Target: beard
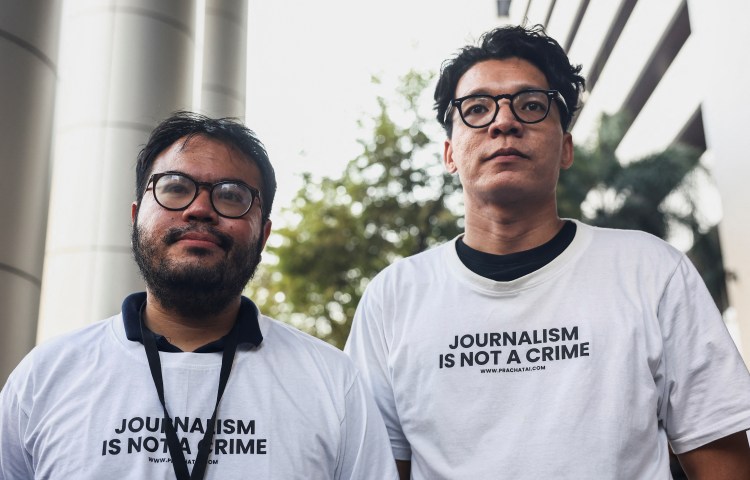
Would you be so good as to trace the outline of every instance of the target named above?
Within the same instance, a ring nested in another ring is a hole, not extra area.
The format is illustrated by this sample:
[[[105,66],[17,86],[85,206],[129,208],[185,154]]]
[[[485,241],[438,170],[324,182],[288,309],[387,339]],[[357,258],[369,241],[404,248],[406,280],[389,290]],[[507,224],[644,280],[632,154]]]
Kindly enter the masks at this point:
[[[143,231],[135,220],[132,231],[132,248],[135,260],[149,291],[163,307],[188,318],[200,318],[219,313],[238,297],[254,274],[260,261],[263,244],[261,234],[255,244],[236,245],[232,238],[210,226],[199,226],[175,227],[170,229],[160,238]],[[200,257],[208,255],[205,250],[197,248],[190,251],[194,258],[193,262],[176,262],[166,256],[165,250],[187,232],[197,232],[208,233],[219,239],[219,245],[226,253],[225,258],[211,264],[200,263]]]

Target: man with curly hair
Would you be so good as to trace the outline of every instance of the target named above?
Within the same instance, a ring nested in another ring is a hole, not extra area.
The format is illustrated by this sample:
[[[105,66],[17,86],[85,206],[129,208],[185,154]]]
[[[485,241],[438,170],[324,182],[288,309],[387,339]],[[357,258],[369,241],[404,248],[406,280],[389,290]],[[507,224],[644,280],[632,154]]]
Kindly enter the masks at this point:
[[[573,143],[569,128],[585,83],[578,66],[573,66],[558,43],[538,27],[501,27],[485,34],[478,46],[467,46],[444,64],[435,92],[437,119],[445,127],[444,164],[461,179],[465,209],[465,232],[451,242],[391,265],[370,282],[358,308],[346,350],[359,366],[384,416],[401,478],[428,479],[670,479],[668,444],[677,454],[690,478],[733,479],[750,478],[750,450],[745,432],[750,426],[750,377],[703,282],[685,255],[658,239],[642,232],[596,228],[557,216],[556,189],[560,171],[573,165]]]

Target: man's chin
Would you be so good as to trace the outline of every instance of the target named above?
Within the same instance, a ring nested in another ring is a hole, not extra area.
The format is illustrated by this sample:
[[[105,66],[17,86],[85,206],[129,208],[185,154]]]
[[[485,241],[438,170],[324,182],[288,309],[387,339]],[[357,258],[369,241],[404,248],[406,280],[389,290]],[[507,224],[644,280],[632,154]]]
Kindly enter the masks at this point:
[[[221,287],[224,281],[223,274],[226,269],[226,265],[220,262],[192,261],[189,259],[181,259],[181,261],[170,264],[168,277],[177,285],[181,286],[188,285],[194,285],[196,289],[211,289]]]
[[[151,276],[146,282],[152,294],[166,307],[174,310],[187,317],[198,317],[214,314],[226,307],[232,299],[240,295],[243,287],[241,279],[227,280],[226,275],[228,269],[227,264],[220,262],[198,262],[184,259],[179,262],[164,266],[164,270],[157,276]]]
[[[207,275],[212,276],[219,274],[227,268],[228,259],[223,253],[214,251],[197,248],[192,248],[175,252],[174,255],[167,256],[161,267],[180,276],[198,275],[202,277]]]
[[[239,296],[252,275],[261,259],[262,243],[259,238],[253,249],[252,245],[228,246],[224,248],[211,242],[196,242],[184,241],[152,240],[143,235],[139,227],[135,224],[132,236],[134,257],[149,290],[166,308],[175,310],[186,316],[205,316],[219,311]]]

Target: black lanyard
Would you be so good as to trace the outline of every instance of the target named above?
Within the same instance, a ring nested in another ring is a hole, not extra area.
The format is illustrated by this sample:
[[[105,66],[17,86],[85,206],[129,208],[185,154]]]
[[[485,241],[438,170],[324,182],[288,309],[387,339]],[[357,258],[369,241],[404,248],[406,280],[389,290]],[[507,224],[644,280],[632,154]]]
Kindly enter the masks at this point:
[[[188,472],[187,464],[175,430],[174,425],[166,407],[160,359],[154,334],[144,324],[143,315],[144,303],[140,311],[140,326],[143,343],[154,383],[164,412],[164,429],[173,467],[178,480],[200,480],[204,478],[215,427],[215,422],[219,403],[224,392],[231,370],[238,343],[237,323],[232,329],[227,337],[227,341],[223,353],[216,404],[211,418],[204,434],[203,440],[199,443],[197,457],[192,472]]]

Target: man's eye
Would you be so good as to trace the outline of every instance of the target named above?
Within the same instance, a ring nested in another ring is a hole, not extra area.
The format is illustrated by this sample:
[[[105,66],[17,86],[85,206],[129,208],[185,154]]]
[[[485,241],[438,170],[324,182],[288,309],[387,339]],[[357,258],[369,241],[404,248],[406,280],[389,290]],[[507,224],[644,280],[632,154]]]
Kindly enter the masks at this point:
[[[482,117],[488,114],[494,107],[494,100],[490,98],[480,97],[470,98],[463,102],[461,106],[464,117]]]
[[[215,195],[215,199],[222,202],[240,204],[247,204],[249,193],[243,188],[237,185],[225,185],[217,189],[214,194]]]
[[[160,192],[165,194],[176,195],[184,195],[189,193],[189,190],[186,185],[179,183],[166,183],[168,184],[160,185],[159,188]]]
[[[242,197],[237,192],[229,191],[222,191],[218,194],[218,198],[223,201],[240,203],[242,201]]]
[[[527,101],[529,102],[525,102],[522,106],[522,110],[535,112],[544,111],[547,107],[542,103],[534,101]]]
[[[473,105],[469,105],[468,108],[465,108],[464,113],[468,115],[477,115],[487,113],[488,109],[485,105],[481,104],[475,104]]]
[[[533,113],[545,113],[549,107],[549,100],[545,95],[540,92],[520,92],[514,101],[514,106],[518,112],[523,111]]]

